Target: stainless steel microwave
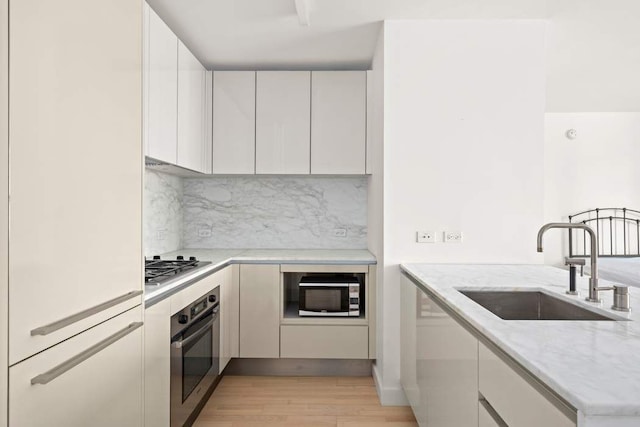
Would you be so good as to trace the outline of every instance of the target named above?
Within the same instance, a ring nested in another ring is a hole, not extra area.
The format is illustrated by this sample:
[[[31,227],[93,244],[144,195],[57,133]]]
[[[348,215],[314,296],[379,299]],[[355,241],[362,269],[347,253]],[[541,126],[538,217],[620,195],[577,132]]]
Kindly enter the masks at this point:
[[[299,286],[299,316],[359,317],[360,313],[361,301],[360,295],[361,285],[358,279],[354,276],[327,277],[315,276],[305,276],[300,279]]]

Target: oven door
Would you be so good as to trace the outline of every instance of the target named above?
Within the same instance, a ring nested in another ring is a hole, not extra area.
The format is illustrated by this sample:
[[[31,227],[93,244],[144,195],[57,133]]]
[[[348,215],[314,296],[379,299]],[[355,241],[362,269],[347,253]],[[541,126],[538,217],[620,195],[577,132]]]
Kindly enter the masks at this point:
[[[216,379],[219,371],[219,340],[220,340],[218,308],[217,306],[210,309],[208,313],[172,339],[171,346],[171,395],[170,399],[171,413],[171,427],[183,426],[193,412]]]
[[[329,284],[319,283],[299,283],[299,316],[330,316],[341,317],[350,315],[350,303],[349,294],[350,286],[346,283],[333,283]]]

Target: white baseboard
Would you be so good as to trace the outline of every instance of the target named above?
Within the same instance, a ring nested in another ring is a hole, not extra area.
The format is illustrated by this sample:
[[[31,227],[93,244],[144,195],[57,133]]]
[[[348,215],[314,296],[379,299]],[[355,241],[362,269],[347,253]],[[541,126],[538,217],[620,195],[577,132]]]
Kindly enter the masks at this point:
[[[404,392],[399,384],[397,387],[384,387],[382,383],[381,373],[377,365],[373,364],[372,371],[373,377],[377,392],[381,405],[386,406],[408,406],[409,404]]]

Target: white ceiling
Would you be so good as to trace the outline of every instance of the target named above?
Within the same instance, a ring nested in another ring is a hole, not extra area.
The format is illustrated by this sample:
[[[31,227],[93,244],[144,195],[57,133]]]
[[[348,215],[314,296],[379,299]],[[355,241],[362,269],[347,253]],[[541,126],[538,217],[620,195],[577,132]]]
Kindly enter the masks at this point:
[[[203,63],[208,69],[367,69],[370,65],[381,21],[392,19],[547,19],[550,23],[548,41],[548,103],[550,111],[640,111],[640,0],[311,0],[310,27],[300,26],[293,0],[147,0],[154,9]]]

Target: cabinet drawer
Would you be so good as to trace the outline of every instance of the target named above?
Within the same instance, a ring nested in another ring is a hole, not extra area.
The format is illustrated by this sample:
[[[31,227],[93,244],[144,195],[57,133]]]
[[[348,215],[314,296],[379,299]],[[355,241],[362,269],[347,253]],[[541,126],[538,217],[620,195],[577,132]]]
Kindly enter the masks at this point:
[[[495,415],[491,413],[492,409],[484,405],[488,405],[486,402],[480,401],[478,408],[478,427],[508,427],[500,420]]]
[[[281,328],[281,358],[316,358],[339,359],[368,359],[368,326],[348,326],[284,325]]]
[[[102,426],[139,427],[142,423],[143,329],[138,327],[142,317],[142,307],[137,307],[90,329],[11,367],[9,371],[9,425],[34,427],[63,426],[67,427]],[[32,384],[32,380],[55,371],[59,371],[49,382]],[[99,344],[107,346],[92,354],[86,351]],[[70,361],[67,371],[64,365]]]
[[[552,395],[545,391],[539,391],[537,388],[542,386],[534,386],[532,378],[524,378],[530,376],[524,372],[516,372],[517,367],[509,365],[481,342],[479,348],[479,391],[505,422],[510,426],[533,427],[547,425],[557,427],[576,426],[575,413]]]
[[[171,315],[173,315],[205,294],[221,284],[223,280],[226,269],[231,267],[225,267],[225,269],[216,272],[202,279],[183,290],[171,296]]]

